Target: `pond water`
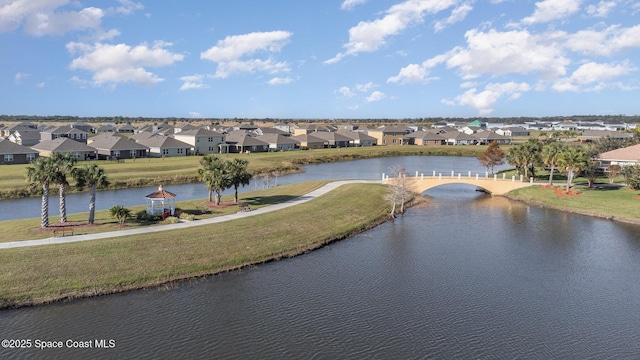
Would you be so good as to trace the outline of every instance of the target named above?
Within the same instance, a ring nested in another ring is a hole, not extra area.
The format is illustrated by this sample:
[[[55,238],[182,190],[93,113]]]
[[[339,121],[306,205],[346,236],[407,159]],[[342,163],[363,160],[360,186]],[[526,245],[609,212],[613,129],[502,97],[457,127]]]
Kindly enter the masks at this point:
[[[7,359],[32,358],[148,358],[298,359],[303,358],[332,359],[492,358],[501,359],[637,359],[640,349],[640,227],[534,207],[476,192],[474,186],[448,185],[426,191],[428,201],[396,220],[305,255],[176,285],[31,308],[0,311],[0,338],[61,341],[112,340],[115,347],[108,349],[0,349],[0,357]]]

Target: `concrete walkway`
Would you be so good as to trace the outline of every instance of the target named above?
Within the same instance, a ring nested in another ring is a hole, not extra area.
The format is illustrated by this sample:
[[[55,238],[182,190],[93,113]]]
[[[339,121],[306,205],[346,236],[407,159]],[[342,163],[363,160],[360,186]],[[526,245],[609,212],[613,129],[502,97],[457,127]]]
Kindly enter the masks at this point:
[[[346,180],[332,182],[307,194],[282,203],[264,207],[254,210],[246,212],[241,212],[207,219],[181,223],[155,226],[124,230],[90,234],[61,237],[53,237],[44,239],[9,242],[0,243],[0,249],[4,249],[46,245],[79,242],[126,236],[129,235],[142,234],[187,228],[206,225],[254,216],[282,209],[304,203],[324,194],[338,187],[346,184],[361,183],[372,183],[381,184],[381,181],[369,180]]]

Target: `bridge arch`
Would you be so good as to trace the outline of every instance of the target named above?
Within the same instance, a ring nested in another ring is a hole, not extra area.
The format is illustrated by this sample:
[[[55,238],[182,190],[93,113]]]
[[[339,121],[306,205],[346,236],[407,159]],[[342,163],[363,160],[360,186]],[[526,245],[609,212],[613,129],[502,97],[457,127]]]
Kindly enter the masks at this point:
[[[526,182],[519,181],[513,178],[509,179],[500,179],[496,177],[488,178],[453,176],[449,177],[437,176],[420,176],[418,177],[406,177],[406,186],[413,192],[419,194],[432,188],[443,185],[452,184],[465,184],[478,187],[493,195],[503,195],[513,190],[533,185],[533,180]],[[397,184],[397,178],[386,178],[385,182],[393,185]]]

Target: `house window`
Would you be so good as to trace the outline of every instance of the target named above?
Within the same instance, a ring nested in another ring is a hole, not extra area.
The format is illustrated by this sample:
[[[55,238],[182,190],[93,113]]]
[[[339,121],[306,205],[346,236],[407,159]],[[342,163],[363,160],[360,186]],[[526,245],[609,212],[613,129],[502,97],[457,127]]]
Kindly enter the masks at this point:
[[[163,155],[167,155],[169,154],[169,150],[167,149],[162,149],[162,153]]]
[[[13,154],[5,154],[4,157],[4,162],[13,162],[14,160]]]
[[[28,153],[27,156],[27,161],[31,161],[35,160],[36,154],[34,153]]]
[[[214,140],[214,138],[213,137],[209,137],[208,140],[208,142],[213,142]]]
[[[77,160],[80,160],[81,159],[81,155],[80,152],[74,152],[73,155]]]
[[[179,154],[183,154],[183,149],[179,148],[181,149],[177,149],[177,153]]]
[[[113,150],[113,156],[117,158],[121,157],[120,156],[120,152],[119,150],[115,150],[114,152]]]

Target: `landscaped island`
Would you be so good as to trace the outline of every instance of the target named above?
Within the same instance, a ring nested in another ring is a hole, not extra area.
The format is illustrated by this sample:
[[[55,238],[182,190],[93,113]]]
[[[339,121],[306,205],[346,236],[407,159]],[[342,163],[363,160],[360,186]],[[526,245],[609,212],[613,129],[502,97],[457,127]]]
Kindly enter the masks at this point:
[[[178,280],[214,274],[304,253],[372,227],[386,219],[390,206],[384,198],[386,186],[373,184],[353,184],[342,186],[331,192],[307,203],[263,215],[218,224],[164,232],[69,244],[0,250],[0,308],[34,305],[55,301],[113,293],[171,283]],[[299,192],[299,185],[295,184],[262,191],[244,193],[240,200],[260,203],[260,198],[270,201],[270,197]],[[37,228],[37,219],[32,223]]]

